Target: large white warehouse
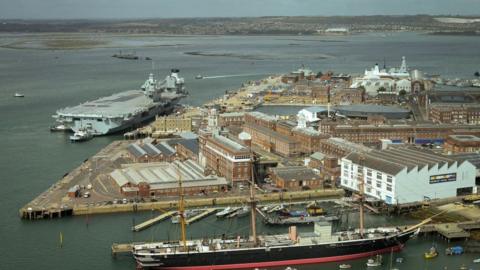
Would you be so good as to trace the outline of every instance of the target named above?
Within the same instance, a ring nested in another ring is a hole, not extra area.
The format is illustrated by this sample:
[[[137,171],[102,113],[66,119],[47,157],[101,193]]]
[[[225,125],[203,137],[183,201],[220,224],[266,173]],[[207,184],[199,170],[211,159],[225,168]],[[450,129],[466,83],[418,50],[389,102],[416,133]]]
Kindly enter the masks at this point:
[[[438,155],[433,152],[412,147],[396,148],[366,153],[352,153],[342,159],[341,164],[341,186],[346,189],[354,191],[359,191],[359,178],[364,180],[364,193],[368,196],[381,200],[388,204],[401,204],[417,202],[433,199],[437,199],[469,194],[476,191],[475,181],[476,169],[474,165],[468,161],[461,161]]]

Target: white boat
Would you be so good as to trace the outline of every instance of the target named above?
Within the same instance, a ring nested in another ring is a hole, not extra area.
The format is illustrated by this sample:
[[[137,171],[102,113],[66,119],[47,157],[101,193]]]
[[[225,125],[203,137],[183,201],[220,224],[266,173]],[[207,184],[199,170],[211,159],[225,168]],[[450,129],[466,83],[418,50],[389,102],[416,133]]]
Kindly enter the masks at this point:
[[[480,263],[480,258],[476,258],[478,259],[474,259],[473,262],[474,263]]]
[[[190,209],[192,210],[186,210],[184,214],[185,218],[188,219],[200,213],[203,210],[194,209]],[[178,224],[180,221],[180,217],[178,214],[171,217],[171,222],[174,224]]]
[[[219,218],[225,217],[229,215],[234,212],[235,212],[240,208],[236,207],[228,207],[226,208],[221,211],[217,213],[216,212],[216,217]]]
[[[59,131],[66,131],[70,130],[67,126],[63,124],[58,124],[60,125],[57,125],[50,127],[50,131],[54,132]]]
[[[199,74],[194,78],[197,79],[203,79],[203,76]]]
[[[380,255],[378,255],[374,258],[368,259],[368,260],[366,264],[369,267],[377,267],[382,265],[382,256]]]
[[[340,266],[339,264],[339,269],[350,269],[352,266],[349,264],[341,264]]]
[[[24,97],[24,94],[18,93],[18,92],[14,94],[14,97]]]
[[[250,212],[250,208],[247,206],[245,206],[235,211],[228,215],[229,218],[238,217],[243,217],[249,214]]]
[[[73,142],[77,142],[86,141],[92,139],[93,137],[92,133],[86,130],[80,130],[76,132],[75,131],[74,135],[70,136],[70,140]]]

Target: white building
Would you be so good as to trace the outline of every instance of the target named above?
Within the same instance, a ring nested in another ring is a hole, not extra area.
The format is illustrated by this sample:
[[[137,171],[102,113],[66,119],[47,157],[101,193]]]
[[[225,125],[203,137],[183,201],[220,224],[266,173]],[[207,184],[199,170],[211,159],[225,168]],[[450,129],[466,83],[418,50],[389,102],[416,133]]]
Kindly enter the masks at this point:
[[[407,147],[405,148],[396,148],[360,154],[352,153],[342,159],[341,164],[341,186],[346,189],[354,191],[359,191],[359,179],[363,178],[365,195],[381,200],[388,204],[401,204],[425,201],[425,200],[447,198],[476,192],[475,178],[476,172],[475,166],[468,161],[461,161],[438,155],[429,151]]]
[[[304,108],[297,113],[297,119],[301,119],[302,123],[304,121],[307,123],[315,122],[321,119],[317,116],[322,113],[326,115],[328,111],[328,109],[324,107],[320,106],[312,106],[310,107]]]
[[[396,82],[400,81],[404,79],[410,79],[410,75],[407,66],[405,57],[402,57],[401,67],[397,68],[392,68],[388,70],[379,68],[377,63],[373,68],[369,70],[365,70],[363,77],[358,77],[353,79],[352,84],[349,88],[358,88],[362,86],[365,88],[367,94],[375,97],[378,93],[378,89],[383,87],[387,92],[391,92],[396,90]],[[404,87],[405,82],[401,82],[401,86]]]
[[[403,90],[407,93],[411,93],[412,88],[412,84],[410,80],[411,79],[401,79],[395,82],[395,92],[398,93]]]

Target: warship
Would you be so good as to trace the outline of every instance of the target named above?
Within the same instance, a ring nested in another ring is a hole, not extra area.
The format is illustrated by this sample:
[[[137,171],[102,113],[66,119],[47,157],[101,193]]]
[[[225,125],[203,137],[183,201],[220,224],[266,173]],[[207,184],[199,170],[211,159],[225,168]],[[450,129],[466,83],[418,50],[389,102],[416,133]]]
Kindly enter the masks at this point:
[[[179,69],[172,69],[170,74],[162,81],[156,81],[152,73],[139,90],[130,90],[114,94],[107,97],[103,97],[93,101],[89,101],[73,107],[69,107],[58,110],[53,116],[56,120],[56,126],[62,126],[66,130],[77,132],[81,130],[87,131],[94,136],[104,135],[117,132],[138,126],[143,123],[152,119],[157,115],[166,114],[172,111],[179,100],[187,95],[184,85],[184,79],[179,76]]]

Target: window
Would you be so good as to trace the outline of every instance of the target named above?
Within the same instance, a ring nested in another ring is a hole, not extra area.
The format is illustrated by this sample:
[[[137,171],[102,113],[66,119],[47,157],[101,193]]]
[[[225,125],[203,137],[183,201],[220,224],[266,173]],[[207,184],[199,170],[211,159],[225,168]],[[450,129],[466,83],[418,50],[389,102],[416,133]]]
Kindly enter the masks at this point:
[[[381,173],[377,173],[376,178],[378,179],[382,179],[382,174]]]
[[[367,193],[371,193],[371,188],[369,187],[367,187],[366,190]]]
[[[376,181],[376,186],[377,188],[381,188],[382,187],[382,183],[380,181]]]
[[[367,176],[372,176],[372,170],[371,169],[367,169]]]
[[[392,185],[388,184],[387,183],[386,190],[388,191],[392,191]]]
[[[376,195],[380,197],[381,196],[381,192],[377,190],[376,193]]]
[[[392,183],[393,179],[393,177],[389,175],[387,177],[387,181],[388,183]]]

